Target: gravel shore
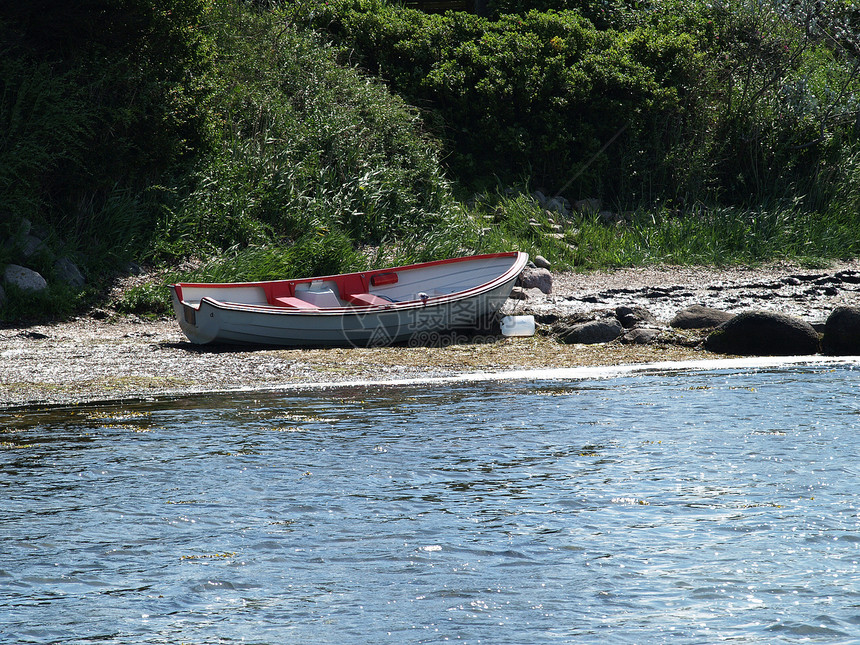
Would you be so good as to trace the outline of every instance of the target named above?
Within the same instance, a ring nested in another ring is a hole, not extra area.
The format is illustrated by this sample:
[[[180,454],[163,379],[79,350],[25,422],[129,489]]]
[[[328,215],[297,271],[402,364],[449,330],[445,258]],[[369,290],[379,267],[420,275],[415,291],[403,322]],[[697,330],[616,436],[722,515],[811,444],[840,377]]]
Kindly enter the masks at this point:
[[[187,342],[174,319],[146,321],[131,317],[112,316],[101,320],[86,316],[65,323],[0,329],[0,408],[48,405],[70,405],[96,401],[133,400],[198,393],[277,388],[291,385],[398,380],[488,372],[585,366],[618,365],[719,358],[700,349],[673,344],[641,345],[565,345],[545,336],[457,342],[436,347],[404,347],[321,349],[286,349],[195,346]],[[527,301],[507,301],[510,312],[572,314],[629,305],[646,307],[664,323],[678,311],[694,303],[736,312],[751,308],[777,310],[818,323],[837,305],[860,305],[860,284],[837,284],[828,278],[844,272],[860,274],[860,262],[851,261],[813,270],[787,264],[753,268],[664,267],[616,270],[608,272],[555,274],[551,296],[530,292]]]

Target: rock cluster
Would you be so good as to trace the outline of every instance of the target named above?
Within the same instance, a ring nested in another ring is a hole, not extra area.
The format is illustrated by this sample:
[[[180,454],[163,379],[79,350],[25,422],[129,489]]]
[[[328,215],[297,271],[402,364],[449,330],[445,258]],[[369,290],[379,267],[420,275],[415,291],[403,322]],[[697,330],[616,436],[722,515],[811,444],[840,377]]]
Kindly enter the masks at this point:
[[[709,351],[723,354],[773,356],[808,355],[823,352],[830,355],[860,355],[860,307],[840,307],[831,314],[821,334],[808,322],[796,317],[773,311],[746,311],[739,314],[721,312],[727,319],[716,325],[714,318],[717,312],[696,306],[681,311],[669,325],[662,325],[646,310],[622,306],[614,310],[572,315],[553,320],[553,316],[540,315],[543,331],[566,343],[588,344],[614,342],[641,344],[659,343],[701,347]],[[681,334],[681,329],[696,333]]]
[[[619,214],[604,208],[601,200],[594,198],[589,198],[577,200],[572,203],[562,196],[549,197],[539,190],[531,193],[530,197],[543,211],[544,219],[535,218],[529,219],[529,224],[538,235],[549,238],[574,250],[577,248],[575,240],[580,230],[574,225],[576,220],[573,215],[592,217],[596,218],[608,225],[623,226],[631,222],[631,214]],[[535,264],[540,268],[549,268],[536,261]],[[495,219],[492,215],[488,219]]]
[[[605,223],[610,224],[627,224],[630,216],[619,214],[604,208],[601,200],[596,198],[588,198],[576,200],[572,203],[560,196],[548,197],[539,190],[532,193],[532,197],[546,212],[551,217],[557,215],[565,219],[569,218],[574,214],[595,216]]]
[[[53,272],[50,278],[77,288],[84,287],[86,280],[77,265],[69,258],[64,256],[54,257],[47,243],[47,233],[39,230],[28,219],[23,219],[14,234],[0,243],[6,255],[15,261],[0,267],[0,308],[4,305],[6,297],[6,287],[11,286],[22,291],[39,292],[48,288],[48,282],[37,270],[30,268],[35,262],[52,267]]]
[[[756,307],[756,297],[745,301],[753,305],[737,311],[699,304],[686,304],[661,322],[648,306],[639,305],[635,300],[670,301],[679,291],[689,299],[696,296],[680,287],[617,290],[611,294],[581,295],[580,300],[599,306],[604,298],[617,302],[626,295],[631,303],[574,312],[566,310],[563,303],[554,307],[531,306],[545,294],[551,293],[552,277],[547,270],[539,285],[533,274],[529,274],[512,296],[517,312],[534,314],[540,332],[553,336],[562,342],[586,344],[603,343],[671,344],[702,348],[715,353],[739,355],[781,356],[823,353],[830,355],[860,355],[860,305],[836,306],[824,321],[810,322],[796,315]],[[770,285],[761,301],[766,302],[783,287],[790,287],[809,298],[839,290],[857,289],[860,302],[860,272],[844,271],[832,276],[788,276]],[[756,284],[747,286],[758,290],[765,287]],[[548,279],[549,289],[544,288]]]

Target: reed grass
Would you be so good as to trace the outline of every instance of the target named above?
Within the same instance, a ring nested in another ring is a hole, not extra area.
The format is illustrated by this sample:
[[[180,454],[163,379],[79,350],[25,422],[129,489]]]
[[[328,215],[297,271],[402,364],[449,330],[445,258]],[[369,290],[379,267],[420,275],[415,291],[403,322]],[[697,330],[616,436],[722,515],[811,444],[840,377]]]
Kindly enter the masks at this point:
[[[679,212],[668,209],[643,209],[626,214],[620,221],[608,222],[599,215],[577,215],[566,218],[550,215],[527,195],[479,203],[473,211],[472,246],[479,251],[507,250],[513,248],[545,256],[557,269],[584,270],[659,264],[726,266],[731,265],[755,265],[777,260],[787,260],[802,263],[821,263],[830,258],[851,258],[860,253],[860,211],[853,205],[834,207],[823,213],[806,211],[800,204],[786,204],[750,209],[715,207]],[[490,226],[478,227],[477,221],[487,222]]]
[[[313,35],[283,24],[275,13],[251,11],[227,2],[218,6],[226,28],[218,29],[219,65],[224,77],[217,99],[225,124],[220,146],[215,154],[203,160],[190,178],[187,195],[161,223],[157,252],[167,257],[201,253],[219,253],[235,245],[289,245],[310,231],[326,230],[361,243],[377,244],[413,231],[423,231],[443,223],[454,203],[439,161],[437,145],[423,132],[418,114],[379,82],[337,62],[334,52]]]

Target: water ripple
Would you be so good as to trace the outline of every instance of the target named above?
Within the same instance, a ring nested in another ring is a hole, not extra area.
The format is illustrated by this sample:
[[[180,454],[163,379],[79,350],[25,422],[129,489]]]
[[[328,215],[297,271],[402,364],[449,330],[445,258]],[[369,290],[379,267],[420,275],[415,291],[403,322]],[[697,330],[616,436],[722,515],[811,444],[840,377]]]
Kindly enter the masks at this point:
[[[440,643],[447,640],[504,644],[607,642],[849,642],[860,638],[860,513],[856,499],[860,441],[855,430],[860,379],[852,368],[801,366],[780,368],[748,366],[738,369],[616,375],[612,378],[441,384],[395,390],[361,387],[322,392],[195,398],[123,407],[41,412],[8,423],[0,456],[0,530],[1,643],[155,643],[236,641],[267,643]]]

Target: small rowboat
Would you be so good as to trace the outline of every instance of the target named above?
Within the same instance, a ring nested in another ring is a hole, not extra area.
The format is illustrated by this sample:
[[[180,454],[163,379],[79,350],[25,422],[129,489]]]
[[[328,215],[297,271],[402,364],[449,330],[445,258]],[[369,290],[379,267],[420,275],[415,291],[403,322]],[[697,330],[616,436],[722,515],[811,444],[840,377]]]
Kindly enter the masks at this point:
[[[529,256],[521,251],[456,258],[398,267],[322,277],[245,283],[178,283],[170,285],[174,310],[182,330],[192,343],[229,343],[298,346],[371,346],[384,345],[457,329],[475,329],[497,311],[508,297],[516,280],[526,264]]]

